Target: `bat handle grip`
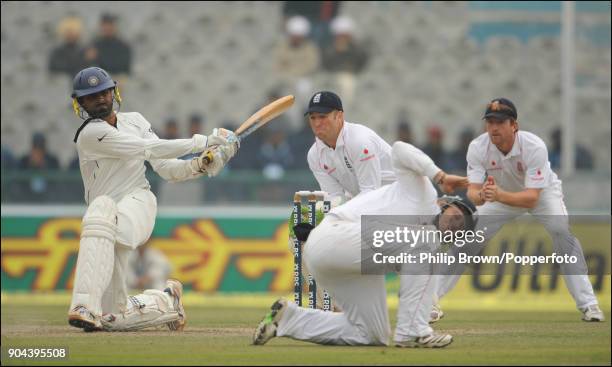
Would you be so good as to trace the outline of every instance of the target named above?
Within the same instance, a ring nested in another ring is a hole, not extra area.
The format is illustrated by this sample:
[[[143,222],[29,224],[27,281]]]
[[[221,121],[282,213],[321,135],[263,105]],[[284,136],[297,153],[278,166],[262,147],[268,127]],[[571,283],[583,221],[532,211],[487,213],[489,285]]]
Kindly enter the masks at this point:
[[[207,165],[211,163],[212,163],[213,159],[213,154],[211,150],[207,150],[203,158],[204,163]]]

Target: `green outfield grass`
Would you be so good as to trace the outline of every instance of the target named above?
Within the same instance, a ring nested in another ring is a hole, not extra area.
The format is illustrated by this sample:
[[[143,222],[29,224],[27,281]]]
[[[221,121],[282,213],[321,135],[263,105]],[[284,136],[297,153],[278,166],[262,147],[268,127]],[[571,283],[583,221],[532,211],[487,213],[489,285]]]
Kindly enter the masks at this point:
[[[435,329],[451,333],[455,338],[455,342],[446,349],[428,350],[400,349],[392,347],[343,347],[323,346],[281,338],[272,339],[266,346],[250,346],[252,332],[266,311],[265,307],[194,305],[188,306],[188,324],[185,332],[153,331],[122,333],[86,333],[68,326],[66,320],[66,305],[51,304],[43,305],[14,304],[9,302],[2,305],[2,365],[33,365],[39,362],[31,360],[6,359],[6,347],[34,347],[65,346],[69,347],[69,358],[61,361],[44,360],[40,364],[107,365],[204,365],[210,364],[255,365],[267,364],[282,365],[312,364],[371,365],[401,364],[468,365],[538,364],[543,365],[611,365],[611,338],[610,323],[584,323],[579,320],[579,313],[575,311],[486,311],[448,310],[445,319],[435,325]],[[609,321],[609,308],[605,313]]]

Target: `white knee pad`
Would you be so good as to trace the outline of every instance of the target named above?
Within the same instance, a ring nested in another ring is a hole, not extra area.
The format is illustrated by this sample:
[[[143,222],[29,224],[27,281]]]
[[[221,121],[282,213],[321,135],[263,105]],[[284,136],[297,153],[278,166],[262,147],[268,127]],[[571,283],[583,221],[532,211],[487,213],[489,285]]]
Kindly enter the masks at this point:
[[[129,331],[140,330],[146,328],[162,326],[170,322],[178,320],[180,316],[176,310],[174,310],[172,298],[168,293],[158,290],[149,289],[144,291],[144,293],[136,296],[130,296],[128,299],[127,311],[121,313],[105,315],[102,319],[102,324],[107,331]]]
[[[109,284],[113,273],[114,253],[115,240],[117,228],[116,222],[117,206],[113,199],[107,196],[99,196],[91,203],[83,219],[79,252],[76,269],[71,309],[79,305],[85,306],[91,312],[98,317],[102,314],[101,301],[102,296]]]
[[[82,226],[81,237],[89,237],[106,238],[114,244],[115,242],[117,230],[117,205],[113,199],[104,195],[96,198],[89,206],[82,222]]]

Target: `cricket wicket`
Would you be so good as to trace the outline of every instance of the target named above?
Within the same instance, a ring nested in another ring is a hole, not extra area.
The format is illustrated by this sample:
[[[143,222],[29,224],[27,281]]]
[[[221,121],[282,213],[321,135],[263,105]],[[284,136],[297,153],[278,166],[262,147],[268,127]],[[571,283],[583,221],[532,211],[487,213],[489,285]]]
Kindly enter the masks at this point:
[[[318,201],[323,201],[323,214],[329,212],[331,205],[330,201],[325,199],[326,193],[322,191],[299,191],[295,193],[293,203],[292,223],[294,226],[302,222],[302,200],[307,197],[308,203],[307,222],[313,226],[317,226],[316,217],[316,205]],[[294,269],[294,301],[298,306],[302,306],[303,273],[302,258],[302,250],[303,244],[293,235]],[[308,308],[317,308],[317,288],[316,281],[311,273],[307,273],[308,287]],[[322,310],[327,311],[331,311],[331,299],[327,291],[323,290]]]

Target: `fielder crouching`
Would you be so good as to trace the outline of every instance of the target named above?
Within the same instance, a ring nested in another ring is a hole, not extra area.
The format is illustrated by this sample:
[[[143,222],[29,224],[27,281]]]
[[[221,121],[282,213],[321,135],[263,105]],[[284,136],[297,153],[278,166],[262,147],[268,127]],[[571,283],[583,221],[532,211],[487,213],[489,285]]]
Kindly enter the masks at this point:
[[[445,230],[463,229],[473,211],[458,198],[438,200],[436,192],[429,178],[438,183],[444,192],[451,192],[460,187],[466,187],[468,183],[465,177],[449,175],[440,170],[428,156],[410,144],[396,141],[392,149],[392,164],[398,181],[369,192],[361,194],[350,201],[330,211],[321,224],[312,230],[304,247],[304,260],[319,285],[327,290],[343,311],[336,313],[298,307],[295,303],[280,298],[273,304],[270,311],[256,329],[252,344],[261,345],[277,335],[321,344],[342,345],[388,345],[391,335],[384,275],[366,275],[362,274],[361,215],[409,215],[430,220],[427,224]],[[436,286],[436,276],[431,275],[429,271],[416,271],[406,275],[403,271],[400,276],[400,293],[397,324],[394,337],[394,344],[399,347],[421,347],[436,348],[448,346],[452,341],[452,335],[434,333],[428,322],[433,303],[432,296]],[[418,225],[423,223],[406,223]]]
[[[120,106],[121,100],[116,83],[105,70],[91,66],[79,72],[74,79],[72,96],[75,113],[82,118],[88,117],[78,130],[74,138],[77,148],[88,208],[82,222],[82,227],[72,300],[68,314],[69,325],[89,331],[126,331],[166,325],[170,330],[181,330],[185,325],[186,316],[182,303],[182,284],[176,280],[167,280],[164,290],[150,289],[139,295],[128,297],[126,285],[126,266],[129,252],[146,243],[153,230],[157,208],[156,199],[145,176],[145,160],[149,161],[154,170],[166,180],[176,182],[197,178],[206,174],[210,177],[217,175],[238,149],[237,144],[227,142],[233,132],[216,128],[209,137],[197,134],[190,139],[161,140],[152,130],[150,124],[139,112],[121,113],[113,110],[114,101]],[[202,152],[201,156],[188,160],[175,159],[180,156]],[[203,157],[214,156],[211,164],[206,164]]]

